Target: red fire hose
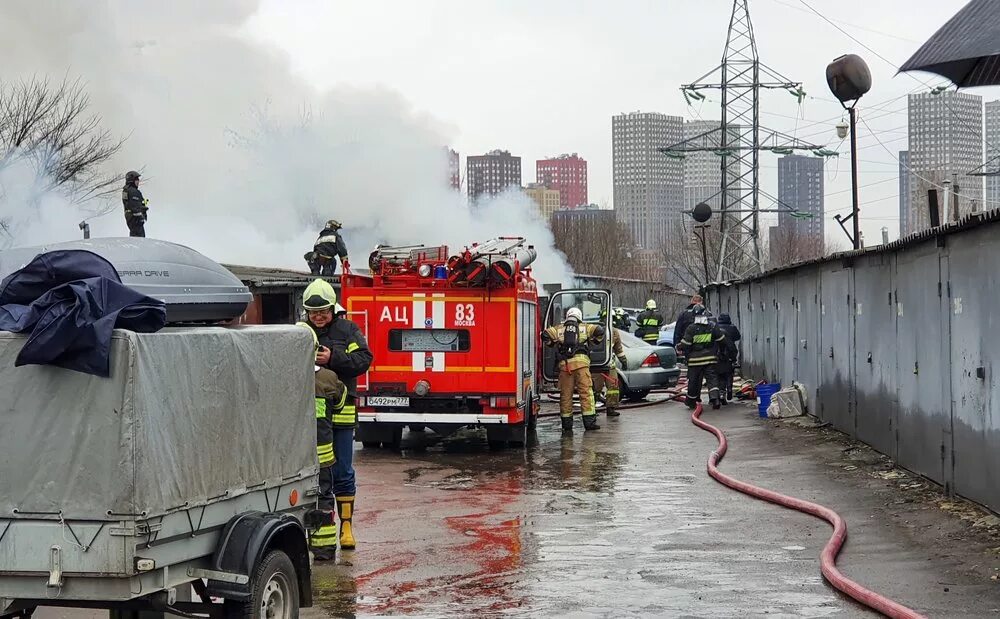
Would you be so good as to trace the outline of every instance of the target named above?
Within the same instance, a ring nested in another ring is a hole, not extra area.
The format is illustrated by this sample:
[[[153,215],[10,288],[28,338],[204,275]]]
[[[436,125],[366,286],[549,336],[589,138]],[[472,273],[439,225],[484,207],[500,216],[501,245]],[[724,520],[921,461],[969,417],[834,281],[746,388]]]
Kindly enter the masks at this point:
[[[700,419],[703,409],[699,402],[690,419],[695,425],[715,435],[719,443],[718,449],[709,455],[707,466],[708,474],[723,485],[756,498],[821,518],[833,526],[833,534],[823,549],[820,558],[822,574],[829,583],[837,589],[860,603],[889,617],[903,619],[923,619],[923,615],[881,595],[867,589],[842,574],[836,567],[836,559],[847,537],[846,523],[840,515],[826,507],[800,499],[788,496],[735,479],[719,471],[717,466],[727,452],[727,440],[725,434],[718,428]]]

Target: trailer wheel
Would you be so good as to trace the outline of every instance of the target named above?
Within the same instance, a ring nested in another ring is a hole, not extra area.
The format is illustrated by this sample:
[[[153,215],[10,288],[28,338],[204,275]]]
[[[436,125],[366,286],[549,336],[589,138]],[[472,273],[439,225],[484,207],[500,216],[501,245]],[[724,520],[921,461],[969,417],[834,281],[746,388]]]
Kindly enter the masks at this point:
[[[279,550],[271,550],[258,565],[251,579],[251,595],[249,600],[245,602],[226,601],[225,606],[226,619],[297,619],[299,615],[299,592],[295,567],[286,553]]]

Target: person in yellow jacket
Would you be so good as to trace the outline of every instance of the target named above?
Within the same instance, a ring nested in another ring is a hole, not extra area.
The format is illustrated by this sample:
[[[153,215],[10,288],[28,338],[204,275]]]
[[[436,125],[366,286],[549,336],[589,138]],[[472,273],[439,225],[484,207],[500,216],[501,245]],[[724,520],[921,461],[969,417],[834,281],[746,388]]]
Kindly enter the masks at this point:
[[[342,550],[354,550],[356,543],[353,533],[353,518],[356,494],[356,483],[353,462],[354,430],[357,423],[356,401],[357,395],[357,378],[366,373],[373,359],[365,338],[357,324],[338,311],[336,292],[330,283],[323,279],[316,279],[306,289],[303,295],[303,306],[306,311],[308,324],[317,336],[319,346],[315,364],[335,372],[348,391],[342,405],[332,407],[331,414],[336,460],[332,468],[334,489],[338,514],[340,521],[339,545]]]
[[[586,431],[596,430],[600,428],[596,421],[596,412],[593,395],[593,385],[590,369],[590,345],[601,342],[605,336],[605,329],[599,325],[584,323],[581,310],[575,307],[568,309],[563,324],[547,328],[541,334],[541,339],[545,345],[557,347],[559,362],[560,412],[563,432],[573,432],[573,396],[574,390],[579,397],[583,423]]]
[[[593,367],[592,371],[593,385],[595,400],[597,395],[603,393],[606,387],[605,398],[606,413],[608,417],[621,416],[617,409],[620,403],[620,393],[618,373],[613,361],[609,360],[607,366]],[[612,328],[612,351],[622,370],[627,370],[628,366],[620,336],[616,328]]]
[[[347,394],[346,386],[341,382],[335,372],[316,365],[315,370],[315,409],[317,428],[317,457],[320,466],[318,508],[329,514],[329,522],[310,535],[310,547],[316,561],[331,561],[335,559],[338,538],[338,534],[334,516],[336,505],[334,489],[333,467],[336,461],[334,446],[334,430],[332,422],[332,412],[339,407],[343,407]],[[314,331],[304,322],[300,322],[296,325],[309,329],[314,338],[314,351],[318,353],[319,342]]]

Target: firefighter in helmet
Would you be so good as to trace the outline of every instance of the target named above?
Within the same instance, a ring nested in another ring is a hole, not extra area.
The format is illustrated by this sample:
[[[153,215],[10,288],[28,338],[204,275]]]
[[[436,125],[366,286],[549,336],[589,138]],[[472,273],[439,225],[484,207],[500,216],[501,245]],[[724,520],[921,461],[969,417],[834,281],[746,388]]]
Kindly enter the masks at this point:
[[[649,299],[646,303],[645,310],[638,315],[637,322],[636,336],[648,343],[656,344],[659,336],[660,327],[664,324],[664,318],[662,314],[657,311],[657,306],[655,300]]]
[[[333,276],[336,271],[338,256],[343,264],[348,261],[348,253],[343,239],[340,233],[342,225],[339,221],[330,219],[320,232],[311,254],[306,254],[306,259],[309,264],[311,273],[320,276]]]
[[[614,360],[609,359],[606,366],[592,366],[591,371],[595,398],[605,390],[605,401],[606,413],[608,417],[617,417],[621,415],[617,410],[620,400],[619,379]],[[628,369],[627,359],[624,354],[624,349],[617,328],[612,327],[612,350],[622,371]]]
[[[339,312],[334,288],[325,280],[317,279],[308,286],[303,295],[303,306],[307,315],[307,324],[316,332],[318,347],[315,364],[335,372],[346,388],[346,398],[330,407],[335,459],[332,468],[333,486],[340,523],[340,546],[342,550],[355,549],[352,522],[354,509],[356,488],[353,460],[354,429],[357,423],[356,401],[357,395],[357,378],[368,370],[373,358],[366,341],[358,326]]]
[[[320,469],[319,474],[319,487],[318,508],[328,514],[328,522],[310,535],[310,548],[316,561],[331,561],[335,559],[338,536],[335,520],[336,499],[334,489],[333,466],[336,460],[334,449],[334,430],[332,422],[333,410],[343,408],[347,395],[347,388],[333,371],[316,365],[315,370],[315,406],[317,429],[317,455]],[[308,328],[313,336],[315,354],[319,353],[319,342],[316,333],[308,323],[300,322],[296,325]]]
[[[694,408],[701,400],[702,382],[707,384],[711,404],[715,410],[721,406],[717,363],[719,359],[731,355],[731,344],[721,329],[710,321],[708,312],[703,305],[698,304],[691,308],[693,323],[688,326],[681,340],[676,346],[688,357],[688,382],[686,402],[689,408]]]
[[[630,327],[630,320],[624,309],[624,308],[619,307],[614,309],[612,317],[612,323],[615,328],[628,332]]]
[[[122,198],[125,219],[129,232],[129,237],[145,237],[144,225],[148,217],[148,200],[144,198],[138,187],[140,182],[140,173],[136,171],[128,171],[125,177],[125,182],[122,192]]]
[[[563,432],[573,432],[573,398],[574,390],[579,397],[582,417],[585,430],[596,430],[600,428],[596,421],[596,411],[593,396],[593,385],[590,369],[590,344],[602,342],[606,331],[599,325],[584,323],[582,313],[579,308],[574,307],[567,310],[564,322],[560,325],[549,327],[540,334],[544,345],[556,347],[559,367],[560,411]]]

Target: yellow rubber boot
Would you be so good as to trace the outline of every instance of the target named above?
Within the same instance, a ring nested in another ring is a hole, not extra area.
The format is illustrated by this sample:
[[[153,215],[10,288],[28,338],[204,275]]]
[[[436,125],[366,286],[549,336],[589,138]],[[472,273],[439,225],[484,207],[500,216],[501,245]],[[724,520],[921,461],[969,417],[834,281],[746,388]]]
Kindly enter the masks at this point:
[[[338,496],[336,499],[338,514],[340,521],[340,548],[344,550],[353,550],[355,547],[355,540],[353,533],[352,521],[354,508],[355,496]]]

